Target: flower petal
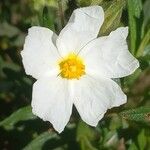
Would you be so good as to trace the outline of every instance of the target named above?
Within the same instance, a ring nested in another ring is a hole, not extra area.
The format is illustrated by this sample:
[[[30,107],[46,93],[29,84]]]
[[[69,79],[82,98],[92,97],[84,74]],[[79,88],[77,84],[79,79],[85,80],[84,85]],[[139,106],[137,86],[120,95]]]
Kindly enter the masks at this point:
[[[31,27],[29,30],[27,38],[26,36],[24,47],[21,53],[23,59],[23,63],[25,68],[26,74],[31,75],[35,78],[37,79],[42,76],[47,72],[51,71],[55,68],[56,64],[56,59],[59,58],[59,55],[55,46],[57,35],[47,28],[42,27],[38,27],[34,26],[36,27]]]
[[[59,133],[63,131],[64,129],[64,128],[68,122],[72,111],[72,101],[71,101],[69,89],[68,82],[67,80],[63,80],[59,77],[49,77],[47,78],[41,78],[35,82],[33,87],[32,104],[32,108],[33,113],[41,118],[45,121],[47,121],[51,122],[53,126]]]
[[[137,59],[129,52],[126,40],[126,38],[128,34],[128,27],[122,27],[110,33],[110,35],[106,37],[102,37],[95,40],[91,42],[82,50],[80,54],[85,60],[86,68],[86,72],[97,74],[111,78],[118,78],[126,76],[131,74],[139,67],[139,63]]]
[[[122,105],[122,104],[126,103],[127,99],[125,94],[123,93],[121,89],[113,80],[106,78],[95,77],[93,78],[90,76],[84,76],[81,80],[77,81],[75,81],[74,86],[74,94],[75,92],[74,99],[74,103],[80,115],[84,121],[88,124],[92,126],[96,126],[98,122],[104,115],[107,110],[113,107]]]
[[[77,9],[73,12],[68,23],[60,33],[56,43],[57,43],[57,47],[60,52],[62,55],[63,56],[67,54],[69,53],[67,52],[77,52],[90,41],[97,37],[99,30],[104,20],[104,13],[102,7],[98,6],[89,6],[91,7],[86,7]]]

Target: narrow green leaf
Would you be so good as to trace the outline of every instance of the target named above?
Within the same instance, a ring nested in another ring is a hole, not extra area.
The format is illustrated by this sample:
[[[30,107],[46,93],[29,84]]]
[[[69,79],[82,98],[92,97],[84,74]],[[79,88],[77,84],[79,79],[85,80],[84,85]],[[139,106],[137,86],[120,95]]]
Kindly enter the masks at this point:
[[[144,129],[142,130],[141,130],[140,134],[138,136],[138,143],[140,150],[144,150],[146,146],[146,140],[145,133]]]
[[[43,20],[43,26],[51,29],[52,30],[54,30],[54,25],[53,21],[54,19],[54,15],[52,9],[48,9],[48,7],[44,7],[43,10],[42,20],[43,18],[42,22]]]
[[[139,108],[133,109],[124,111],[120,113],[121,114],[119,115],[125,119],[129,120],[140,121],[149,122],[150,120],[150,108],[145,107],[141,107]]]
[[[119,1],[114,1],[105,11],[105,19],[100,31],[100,35],[106,35],[112,31],[113,30],[114,30],[119,26],[122,13],[122,11],[125,5],[125,1],[123,0],[117,0]]]
[[[133,1],[135,0],[129,0],[127,1],[128,13],[129,22],[130,36],[130,43],[131,53],[134,54],[135,53],[136,45],[136,35],[137,37],[136,30],[136,21],[134,16]]]
[[[135,54],[136,50],[138,46],[139,42],[141,39],[143,32],[142,28],[143,22],[141,21],[143,21],[141,16],[142,10],[142,1],[140,0],[129,0],[127,1],[128,13],[129,25],[130,29],[129,27],[130,31],[130,45],[131,53],[134,54]],[[140,25],[139,23],[140,21]]]
[[[140,18],[141,13],[142,9],[142,1],[140,0],[134,0],[132,1],[133,3],[134,15],[138,18]]]
[[[94,140],[95,136],[94,130],[84,123],[83,122],[79,122],[77,130],[77,141],[79,141],[81,149],[82,150],[97,150],[91,143],[92,140]]]
[[[150,67],[150,44],[145,47],[143,52],[142,53],[142,57],[141,55],[138,59],[140,63],[140,66],[141,70],[144,70]]]
[[[136,147],[135,143],[133,143],[129,146],[128,150],[138,150],[137,145]]]
[[[149,29],[145,35],[137,51],[137,57],[139,57],[143,55],[145,47],[149,44],[147,43],[150,43],[150,27]]]
[[[32,141],[25,147],[24,146],[23,150],[41,150],[44,145],[46,141],[53,139],[59,139],[56,133],[50,132],[45,132],[43,133],[36,138]]]
[[[150,10],[149,12],[150,4],[150,0],[145,0],[143,7],[144,15],[144,21],[145,27],[146,25],[150,26]]]
[[[36,116],[32,114],[31,108],[30,106],[26,106],[26,107],[21,108],[12,114],[8,117],[2,121],[0,122],[0,126],[2,126],[6,129],[8,130],[9,129],[13,129],[15,125],[17,122],[31,119],[35,119],[36,117]]]

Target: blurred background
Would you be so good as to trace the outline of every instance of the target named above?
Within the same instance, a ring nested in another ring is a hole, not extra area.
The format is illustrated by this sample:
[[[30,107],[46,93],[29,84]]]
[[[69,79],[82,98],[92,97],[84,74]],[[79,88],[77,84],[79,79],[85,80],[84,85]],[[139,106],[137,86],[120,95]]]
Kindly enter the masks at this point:
[[[0,150],[82,150],[150,150],[150,0],[0,0]],[[83,123],[80,118],[75,108],[74,109],[70,121],[62,134],[57,134],[49,123],[43,121],[32,114],[30,105],[32,92],[32,85],[35,81],[31,76],[27,76],[24,71],[21,59],[20,52],[23,46],[25,37],[29,28],[34,25],[44,26],[49,28],[58,34],[67,22],[73,10],[79,7],[88,6],[90,5],[101,5],[105,11],[105,21],[100,31],[99,36],[108,35],[113,30],[120,26],[129,26],[130,32],[128,39],[127,38],[130,51],[140,62],[140,68],[133,74],[127,77],[116,80],[128,97],[128,103],[120,107],[111,109],[106,113],[105,117],[101,120],[96,128],[93,128]]]

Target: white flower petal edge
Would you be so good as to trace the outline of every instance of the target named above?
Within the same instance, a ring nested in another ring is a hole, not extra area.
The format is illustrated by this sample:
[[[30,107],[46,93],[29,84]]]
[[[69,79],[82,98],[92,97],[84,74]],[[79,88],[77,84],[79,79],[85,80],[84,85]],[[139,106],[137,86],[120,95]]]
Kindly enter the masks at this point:
[[[57,50],[55,46],[57,35],[53,32],[47,28],[34,26],[35,27],[31,27],[28,32],[28,36],[26,37],[24,47],[21,53],[23,59],[23,63],[26,73],[27,74],[32,76],[37,79],[45,75],[45,74],[49,74],[53,73],[56,69],[56,62],[59,58],[59,55]]]
[[[73,105],[72,101],[70,97],[70,94],[68,82],[67,80],[63,80],[59,77],[54,76],[50,76],[50,77],[40,79],[35,82],[33,87],[32,102],[32,109],[33,113],[41,118],[45,121],[48,121],[52,123],[54,128],[60,133],[61,132],[65,129],[64,128],[68,122],[69,121],[72,110],[72,105]]]
[[[102,119],[102,118],[107,110],[115,106],[119,106],[125,103],[126,103],[127,99],[126,95],[122,92],[121,88],[112,80],[107,78],[102,78],[94,76],[87,76],[89,75],[82,77],[82,79],[78,81],[74,81],[73,87],[74,91],[74,103],[82,119],[88,124],[92,126],[96,126],[100,119]]]
[[[86,68],[86,72],[93,74],[96,74],[110,78],[118,78],[126,76],[131,74],[139,67],[139,63],[137,59],[129,52],[126,40],[128,33],[128,27],[121,27],[111,32],[109,36],[102,37],[98,38],[86,45],[87,46],[83,48],[80,54],[84,59],[86,64],[87,64]]]
[[[128,28],[121,27],[114,31],[108,36],[102,37],[96,39],[100,28],[104,20],[104,13],[102,7],[98,6],[91,6],[89,7],[81,8],[74,11],[67,25],[61,32],[59,37],[50,30],[43,27],[33,27],[29,29],[28,35],[25,41],[24,49],[21,53],[26,73],[33,76],[34,78],[38,79],[33,86],[32,103],[33,113],[43,119],[43,120],[51,122],[53,126],[60,134],[63,130],[69,120],[72,110],[72,106],[74,103],[82,119],[91,126],[96,126],[98,122],[104,115],[107,109],[124,104],[127,100],[126,96],[118,85],[112,80],[109,78],[118,78],[126,76],[134,72],[139,65],[137,59],[132,56],[128,50],[126,40],[128,33]],[[61,77],[59,67],[58,61],[62,60],[62,57],[69,54],[71,51],[78,55],[82,58],[85,66],[85,74],[78,80],[71,80]]]
[[[77,52],[90,41],[97,37],[100,28],[104,20],[104,12],[101,6],[91,6],[89,7],[81,8],[74,10],[74,12],[72,14],[68,23],[60,33],[58,38],[56,42],[57,46],[58,49],[62,56],[64,56],[70,52]]]

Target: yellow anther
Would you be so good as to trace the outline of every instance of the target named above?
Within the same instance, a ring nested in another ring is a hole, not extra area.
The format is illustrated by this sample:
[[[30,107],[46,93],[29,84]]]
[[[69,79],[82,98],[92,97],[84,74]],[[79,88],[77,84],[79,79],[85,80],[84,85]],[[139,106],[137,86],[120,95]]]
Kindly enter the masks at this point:
[[[73,79],[78,79],[83,75],[85,74],[85,66],[81,58],[75,54],[72,53],[70,54],[66,57],[62,59],[59,63],[60,70],[60,74],[62,78]]]

